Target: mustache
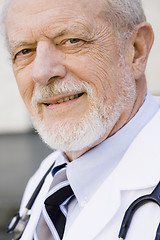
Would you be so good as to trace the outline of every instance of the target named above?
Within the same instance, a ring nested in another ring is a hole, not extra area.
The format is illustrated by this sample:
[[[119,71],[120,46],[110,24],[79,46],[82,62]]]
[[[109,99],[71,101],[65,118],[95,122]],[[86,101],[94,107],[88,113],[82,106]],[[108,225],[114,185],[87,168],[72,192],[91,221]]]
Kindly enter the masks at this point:
[[[92,90],[90,85],[88,83],[74,80],[68,81],[55,80],[55,81],[51,83],[48,85],[43,86],[39,85],[35,86],[35,87],[32,98],[32,104],[35,105],[36,105],[44,99],[48,98],[53,97],[60,94],[66,94],[70,93],[72,94],[76,92],[85,92],[89,94]]]

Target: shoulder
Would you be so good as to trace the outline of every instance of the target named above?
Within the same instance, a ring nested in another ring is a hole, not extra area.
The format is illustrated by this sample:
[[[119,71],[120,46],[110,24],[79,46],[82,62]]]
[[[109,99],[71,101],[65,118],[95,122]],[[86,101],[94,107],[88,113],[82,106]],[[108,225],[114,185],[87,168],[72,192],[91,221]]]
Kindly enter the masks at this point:
[[[37,170],[34,174],[29,180],[26,187],[22,200],[21,207],[20,209],[23,209],[26,205],[28,201],[32,195],[34,191],[38,185],[42,178],[45,174],[47,171],[56,160],[58,156],[61,153],[58,151],[56,151],[52,153],[44,159]]]
[[[47,171],[50,167],[55,161],[59,154],[59,151],[56,151],[52,153],[44,159],[35,173],[29,181],[30,182],[31,182],[37,179],[38,183],[39,182],[38,180],[42,178],[40,177],[44,177],[43,176]]]
[[[43,175],[43,172],[44,174],[53,163],[57,158],[60,153],[59,151],[55,151],[53,152],[44,159],[37,170],[33,176],[34,177],[37,175]]]
[[[154,99],[158,104],[160,108],[160,96],[154,96]]]

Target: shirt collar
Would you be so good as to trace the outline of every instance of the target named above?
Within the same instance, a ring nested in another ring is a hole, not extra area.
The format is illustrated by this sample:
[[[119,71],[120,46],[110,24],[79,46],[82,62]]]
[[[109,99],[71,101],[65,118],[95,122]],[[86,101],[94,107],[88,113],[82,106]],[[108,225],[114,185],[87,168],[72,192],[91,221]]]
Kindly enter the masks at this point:
[[[122,128],[118,132],[112,136],[108,138],[100,144],[72,162],[69,163],[65,156],[62,152],[56,161],[56,165],[68,162],[67,169],[67,176],[71,186],[80,205],[85,202],[88,201],[93,194],[103,182],[111,173],[116,167],[131,143],[144,126],[148,123],[158,110],[158,105],[150,94],[148,91],[144,103],[134,117]]]

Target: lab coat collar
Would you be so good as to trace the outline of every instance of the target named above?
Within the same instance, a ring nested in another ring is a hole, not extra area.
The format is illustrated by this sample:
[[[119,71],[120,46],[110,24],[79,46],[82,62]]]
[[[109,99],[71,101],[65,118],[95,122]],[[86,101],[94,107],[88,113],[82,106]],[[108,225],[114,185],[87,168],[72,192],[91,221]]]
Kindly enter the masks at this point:
[[[44,200],[46,195],[49,190],[49,188],[52,182],[53,178],[51,173],[49,173],[49,174],[46,178],[41,190],[35,201],[35,202],[32,208],[30,218],[23,234],[21,238],[21,240],[33,239],[33,235],[40,217],[42,209],[44,204]]]
[[[83,209],[71,227],[68,231],[63,240],[79,239],[83,239],[92,240],[97,236],[117,212],[120,206],[121,198],[121,190],[135,190],[147,188],[155,186],[159,181],[159,169],[160,149],[159,145],[160,139],[160,112],[159,110],[153,118],[144,128],[138,135],[129,148],[116,168],[112,173],[105,181],[98,190],[88,203]]]
[[[117,184],[121,190],[135,190],[142,189],[155,186],[159,182],[160,178],[159,173],[160,149],[159,145],[160,141],[160,109],[153,118],[144,128],[138,135],[134,140],[128,150],[125,154],[122,160],[113,173],[111,177],[117,179]]]

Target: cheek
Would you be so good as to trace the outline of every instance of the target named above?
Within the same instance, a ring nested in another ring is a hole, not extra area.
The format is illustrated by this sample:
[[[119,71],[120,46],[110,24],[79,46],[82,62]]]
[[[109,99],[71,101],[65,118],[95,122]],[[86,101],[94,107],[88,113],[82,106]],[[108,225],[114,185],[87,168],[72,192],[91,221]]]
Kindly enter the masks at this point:
[[[69,56],[66,60],[66,64],[68,71],[72,73],[75,77],[82,81],[86,82],[91,85],[93,92],[94,90],[95,95],[99,97],[103,95],[105,97],[110,95],[110,92],[114,92],[115,90],[117,78],[115,74],[115,71],[117,71],[117,60],[113,61],[112,59],[109,60],[107,56],[100,52],[98,54],[97,51],[89,51],[86,55],[73,57],[74,56]]]
[[[31,71],[27,70],[23,70],[25,69],[18,71],[14,70],[14,73],[19,90],[20,93],[25,104],[29,111],[31,110],[31,105],[32,97],[34,89],[34,81],[33,83],[32,78]]]

